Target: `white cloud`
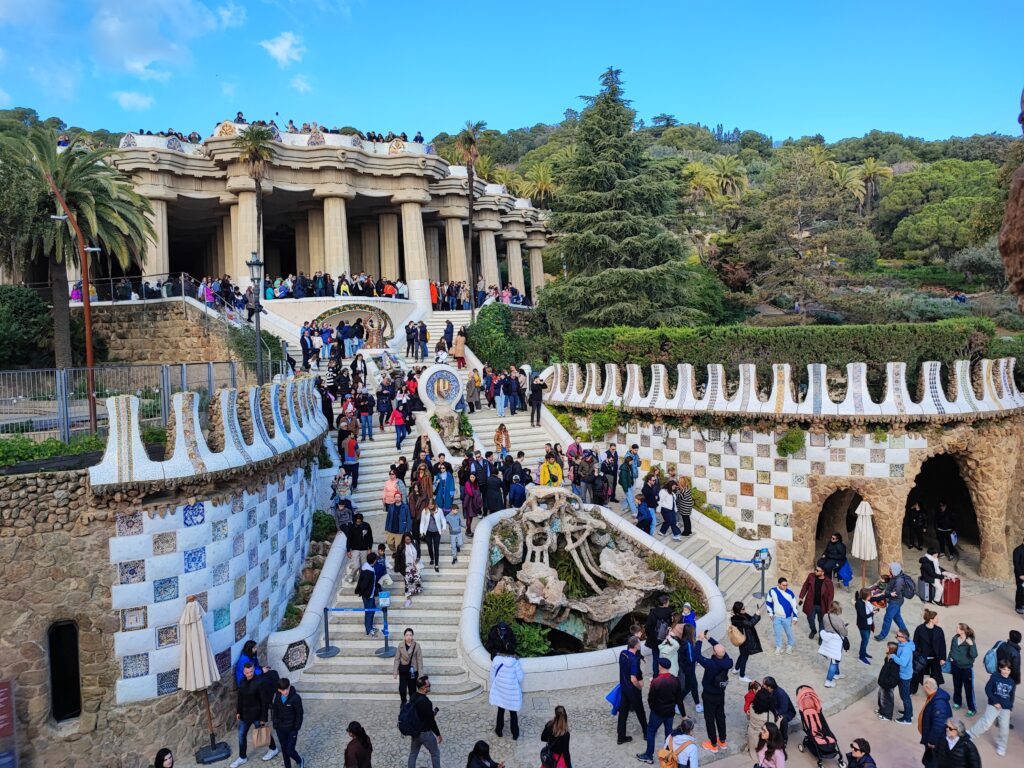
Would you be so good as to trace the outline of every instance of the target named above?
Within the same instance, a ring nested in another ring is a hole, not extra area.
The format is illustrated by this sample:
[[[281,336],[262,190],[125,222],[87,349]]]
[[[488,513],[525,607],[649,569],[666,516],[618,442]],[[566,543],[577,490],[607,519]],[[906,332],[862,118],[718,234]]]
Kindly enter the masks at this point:
[[[236,85],[233,83],[224,82],[226,83],[222,83],[220,89],[223,96],[230,97],[234,97],[236,90]]]
[[[306,49],[301,43],[301,39],[292,32],[286,30],[274,38],[262,41],[259,43],[276,62],[282,67],[287,67],[291,62],[300,62]]]
[[[247,18],[246,8],[237,4],[230,0],[227,4],[217,7],[216,11],[222,28],[232,28],[242,26],[245,22]]]
[[[4,90],[0,87],[0,107],[6,107],[11,104],[12,100],[9,94]]]
[[[297,75],[291,79],[290,84],[293,89],[298,92],[304,94],[309,92],[313,89],[306,75]]]
[[[143,111],[149,109],[152,105],[154,101],[152,96],[136,92],[128,91],[117,91],[112,94],[122,109],[129,111]]]
[[[70,100],[75,96],[82,71],[81,63],[76,61],[59,63],[48,61],[42,61],[39,66],[30,66],[28,70],[29,75],[48,95],[63,100]]]

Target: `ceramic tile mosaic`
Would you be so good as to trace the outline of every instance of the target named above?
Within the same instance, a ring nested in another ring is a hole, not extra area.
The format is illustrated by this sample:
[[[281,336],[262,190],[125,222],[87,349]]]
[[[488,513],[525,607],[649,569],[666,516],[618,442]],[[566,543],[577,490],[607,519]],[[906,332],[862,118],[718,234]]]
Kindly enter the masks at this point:
[[[799,487],[804,488],[808,487],[808,483],[807,476],[802,474],[794,474],[791,479],[791,485],[795,487]]]
[[[269,561],[264,560],[260,565],[260,581],[263,581],[267,579],[269,575]]]
[[[153,583],[154,602],[161,602],[169,600],[177,599],[179,595],[178,582],[178,576],[155,580]]]
[[[842,448],[831,448],[829,451],[829,460],[833,462],[846,462],[846,449]]]
[[[205,503],[201,501],[192,504],[186,505],[182,508],[183,522],[186,527],[190,527],[203,524],[205,521]]]
[[[259,528],[259,541],[264,542],[268,539],[269,533],[269,529],[268,522],[264,522],[260,523]]]
[[[667,437],[666,440],[666,450],[676,450],[678,443],[678,439],[675,437]]]
[[[770,454],[771,446],[767,444],[757,444],[756,449],[757,453],[757,457],[762,458],[769,458]]]
[[[743,456],[740,456],[740,469],[747,470],[752,470],[754,467],[754,459],[752,456],[747,455]]]
[[[147,606],[131,608],[121,610],[120,615],[120,627],[122,632],[126,632],[144,629],[147,627]]]
[[[737,494],[726,494],[725,502],[727,507],[734,508],[739,505],[738,504]]]
[[[178,689],[178,684],[179,670],[175,669],[170,671],[162,672],[157,674],[157,695],[161,696],[175,693]]]
[[[235,622],[235,642],[240,641],[246,637],[246,618],[244,617]]]
[[[241,534],[236,534],[232,540],[232,556],[235,557],[240,556],[244,548],[244,536]]]
[[[752,497],[754,494],[754,487],[753,483],[746,482],[742,482],[740,485],[740,495],[743,496]]]
[[[850,464],[850,472],[851,476],[864,476],[865,472],[865,468],[864,464]]]
[[[906,447],[906,435],[898,435],[896,436],[889,436],[889,447],[895,449],[902,449]]]
[[[716,467],[721,467],[721,454],[713,453],[708,455],[708,462],[709,466]]]
[[[246,592],[246,578],[244,575],[235,579],[233,594],[234,599],[238,599],[244,596]]]
[[[287,669],[293,672],[304,668],[309,658],[309,648],[307,644],[304,640],[299,640],[289,645],[282,659]]]
[[[641,435],[640,439],[640,443],[641,447],[650,447],[651,443],[651,437],[646,433]]]
[[[149,674],[149,654],[146,653],[127,655],[122,658],[122,678],[129,679],[143,677]]]
[[[259,593],[258,588],[254,588],[249,591],[248,596],[248,610],[252,610],[258,605],[259,599]]]
[[[219,673],[223,676],[227,672],[231,665],[231,649],[230,647],[222,651],[215,654],[215,659]]]
[[[757,500],[757,511],[771,511],[771,499],[758,497]]]
[[[774,471],[779,472],[784,472],[788,471],[788,463],[786,459],[782,458],[776,458],[774,461]]]
[[[870,461],[873,463],[884,463],[886,460],[886,453],[885,449],[879,449],[875,448],[870,450]]]
[[[177,533],[174,531],[169,531],[153,534],[153,554],[158,555],[174,553],[177,547]]]
[[[287,547],[279,552],[279,561],[282,566],[287,562]]]
[[[256,547],[251,547],[248,551],[248,568],[252,569],[258,566],[258,551]]]
[[[737,455],[737,449],[735,443],[730,441],[724,443],[723,446],[724,455],[733,456]]]
[[[819,432],[810,432],[810,445],[813,447],[824,447],[826,443],[826,434]]]
[[[208,612],[208,593],[205,591],[193,594],[195,595],[190,596],[195,598],[195,602],[202,606],[204,612]]]
[[[143,516],[141,511],[139,511],[116,516],[116,536],[128,536],[143,534]]]
[[[653,448],[653,459],[656,461],[660,461],[664,459],[664,453],[663,449],[659,448]]]
[[[811,462],[811,473],[815,475],[824,475],[826,469],[825,462]]]
[[[197,547],[197,548],[186,550],[183,554],[183,564],[185,573],[191,573],[206,568],[206,552],[205,547]]]
[[[857,435],[852,435],[850,438],[850,448],[862,448],[866,447],[866,436],[862,434]]]
[[[758,524],[757,529],[757,536],[760,538],[770,538],[771,534],[771,530],[770,525]]]
[[[273,536],[270,541],[271,549],[271,554],[275,554],[278,550],[279,545],[278,542],[278,535]]]
[[[702,439],[695,439],[693,446],[693,451],[699,453],[705,453],[707,449],[706,448],[706,442]]]
[[[225,540],[229,534],[229,525],[227,520],[219,520],[211,523],[211,539],[215,542]]]
[[[737,468],[725,468],[725,479],[728,481],[737,481]]]
[[[179,628],[177,624],[173,624],[166,626],[157,628],[156,633],[156,646],[158,649],[177,645],[179,641]]]
[[[285,527],[286,523],[285,511],[282,510],[278,516],[278,528],[279,530]]]
[[[700,478],[706,477],[706,466],[702,464],[694,465],[694,476]]]
[[[260,609],[261,621],[266,620],[269,616],[269,599],[264,599],[260,605]]]
[[[889,476],[893,478],[903,478],[905,475],[905,464],[890,464],[889,467]]]
[[[774,525],[781,527],[789,527],[790,523],[790,516],[786,514],[780,513],[776,513],[774,516]]]
[[[740,443],[753,443],[753,432],[750,430],[741,430],[740,435]]]
[[[752,523],[754,519],[754,511],[750,509],[741,509],[741,522]]]
[[[275,573],[271,579],[271,591],[276,591],[278,587],[278,577]]]
[[[220,563],[212,567],[211,582],[213,586],[218,586],[226,583],[229,579],[229,563]]]
[[[247,509],[247,521],[246,526],[248,530],[255,527],[257,523],[257,512],[255,507]]]
[[[141,583],[146,580],[146,573],[145,560],[132,560],[118,563],[119,584],[130,584]]]
[[[758,470],[756,476],[756,482],[759,484],[770,484],[770,471]]]
[[[294,503],[293,490],[289,487],[286,492],[287,503],[290,507]],[[659,425],[654,425],[655,434],[659,434]]]
[[[783,486],[776,485],[774,488],[774,498],[778,500],[788,500],[789,496],[789,489],[787,486]]]
[[[214,631],[218,631],[226,627],[230,624],[230,607],[222,607],[214,610],[213,625]]]
[[[690,464],[692,459],[691,458],[691,453],[687,451],[681,451],[679,454],[679,464]]]
[[[709,482],[709,492],[716,493],[722,491],[721,483],[722,481],[718,479],[711,479]]]

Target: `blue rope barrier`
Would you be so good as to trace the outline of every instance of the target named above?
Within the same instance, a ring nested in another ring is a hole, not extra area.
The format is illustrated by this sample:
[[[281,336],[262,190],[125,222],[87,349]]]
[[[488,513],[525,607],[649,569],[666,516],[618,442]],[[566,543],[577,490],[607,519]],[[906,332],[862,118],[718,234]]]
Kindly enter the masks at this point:
[[[315,652],[319,658],[332,658],[340,653],[340,649],[330,643],[329,632],[329,615],[332,612],[374,613],[381,612],[383,616],[383,622],[382,633],[384,641],[384,646],[373,653],[379,657],[393,657],[397,651],[389,646],[388,610],[390,605],[390,593],[381,591],[378,595],[380,605],[369,608],[365,607],[353,608],[324,607],[323,623],[324,631],[324,646]]]

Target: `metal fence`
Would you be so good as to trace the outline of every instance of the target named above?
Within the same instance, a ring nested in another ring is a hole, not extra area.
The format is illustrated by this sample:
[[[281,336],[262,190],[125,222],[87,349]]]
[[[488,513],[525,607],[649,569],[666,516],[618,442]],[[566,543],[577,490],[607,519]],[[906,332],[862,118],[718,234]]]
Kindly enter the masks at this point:
[[[171,397],[175,392],[190,391],[200,394],[200,414],[205,426],[207,405],[218,388],[255,384],[254,364],[230,361],[208,363],[113,365],[94,366],[92,376],[96,416],[96,432],[105,434],[107,425],[105,398],[116,395],[130,394],[139,397],[139,414],[142,427],[166,427],[171,407]],[[89,386],[89,371],[85,368],[0,371],[0,436],[19,434],[38,440],[55,438],[68,443],[74,435],[91,433]],[[286,373],[286,366],[282,361],[267,377]]]

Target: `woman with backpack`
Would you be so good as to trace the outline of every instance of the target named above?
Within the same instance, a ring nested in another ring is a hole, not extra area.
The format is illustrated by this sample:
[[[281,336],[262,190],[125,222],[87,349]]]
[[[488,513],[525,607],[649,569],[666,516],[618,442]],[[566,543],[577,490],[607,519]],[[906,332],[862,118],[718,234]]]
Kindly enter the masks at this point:
[[[957,623],[956,632],[951,641],[948,658],[954,688],[952,709],[960,710],[964,698],[966,699],[967,713],[969,717],[975,716],[976,710],[974,686],[973,665],[978,655],[974,630],[964,623]]]
[[[563,706],[559,705],[555,707],[553,719],[546,723],[541,734],[541,740],[546,744],[541,753],[542,761],[542,768],[573,768],[569,749],[570,741],[570,735],[566,710]]]
[[[898,663],[895,659],[895,655],[898,649],[898,644],[890,641],[887,645],[886,655],[877,679],[878,689],[877,697],[878,707],[876,713],[879,720],[892,722],[894,713],[895,701],[895,690],[899,684],[900,676],[900,668]]]
[[[750,656],[761,653],[763,649],[755,626],[761,620],[760,607],[753,616],[746,612],[742,601],[736,601],[733,606],[727,633],[729,640],[737,647],[739,654],[733,673],[738,675],[740,680],[749,683],[751,679],[746,676],[746,666]]]

